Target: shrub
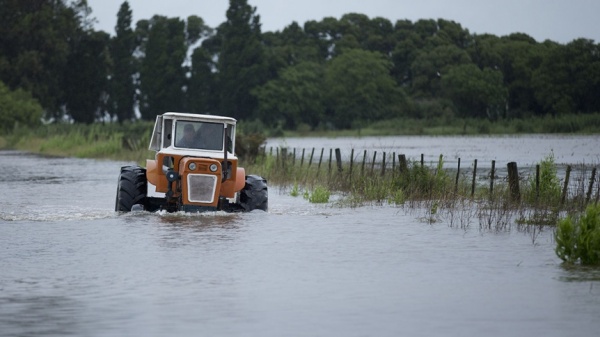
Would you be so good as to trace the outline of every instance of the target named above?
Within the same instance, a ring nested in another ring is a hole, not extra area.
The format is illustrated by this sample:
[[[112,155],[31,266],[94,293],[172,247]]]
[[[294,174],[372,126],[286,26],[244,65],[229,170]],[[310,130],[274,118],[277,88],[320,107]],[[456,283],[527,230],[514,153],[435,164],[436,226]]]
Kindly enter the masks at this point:
[[[10,88],[0,81],[0,134],[5,134],[9,132],[14,128],[19,126],[23,126],[28,128],[37,126],[41,124],[40,120],[43,114],[43,110],[39,103],[33,98],[30,93],[20,89],[13,91],[9,89]]]
[[[583,265],[600,265],[600,205],[596,204],[588,207],[583,215],[577,218],[570,216],[560,220],[555,235],[556,247],[555,251],[558,257],[565,262],[574,264],[579,263]]]
[[[527,200],[532,203],[536,201],[540,201],[549,204],[555,204],[560,200],[561,192],[561,187],[560,180],[557,175],[557,171],[554,159],[554,155],[552,152],[539,163],[540,167],[539,192],[539,196],[536,196],[537,192],[536,187],[536,181],[535,176],[529,179],[529,189],[527,193]]]

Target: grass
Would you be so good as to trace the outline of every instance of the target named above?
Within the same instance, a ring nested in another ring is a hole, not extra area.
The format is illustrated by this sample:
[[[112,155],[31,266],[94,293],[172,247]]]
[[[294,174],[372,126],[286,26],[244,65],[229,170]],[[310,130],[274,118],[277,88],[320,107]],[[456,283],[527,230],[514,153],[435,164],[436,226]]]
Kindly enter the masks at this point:
[[[139,123],[117,124],[95,124],[87,125],[57,124],[45,125],[33,130],[25,128],[17,128],[7,135],[0,137],[1,148],[17,149],[30,152],[58,156],[66,156],[82,158],[110,159],[114,160],[133,161],[142,163],[148,158],[152,158],[154,154],[146,149],[149,142],[153,123],[141,122]]]
[[[575,114],[556,116],[551,116],[503,119],[493,122],[486,119],[462,118],[446,118],[442,117],[425,119],[403,118],[374,122],[361,128],[350,130],[338,130],[301,128],[298,130],[284,130],[282,134],[272,135],[280,137],[352,137],[406,135],[423,135],[430,136],[453,135],[483,135],[553,133],[576,133],[585,134],[600,133],[600,113],[592,114]]]

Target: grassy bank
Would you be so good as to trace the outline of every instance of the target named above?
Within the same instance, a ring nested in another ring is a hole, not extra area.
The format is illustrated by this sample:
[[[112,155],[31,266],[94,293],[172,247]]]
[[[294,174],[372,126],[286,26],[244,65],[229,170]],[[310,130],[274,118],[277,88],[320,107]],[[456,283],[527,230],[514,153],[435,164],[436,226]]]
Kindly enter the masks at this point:
[[[4,149],[14,149],[48,155],[86,158],[107,159],[142,162],[147,158],[152,158],[154,154],[147,150],[152,130],[153,123],[143,122],[124,124],[94,124],[88,125],[54,124],[42,126],[33,130],[32,129],[16,127],[11,133],[0,138],[0,147]]]
[[[356,136],[419,135],[435,136],[440,135],[473,135],[506,134],[565,133],[576,133],[587,134],[600,133],[600,113],[581,115],[576,114],[553,117],[549,116],[543,117],[532,117],[524,119],[503,119],[492,122],[486,119],[458,118],[448,118],[408,119],[404,118],[377,122],[350,130],[330,130],[322,129],[312,130],[306,126],[301,126],[296,130],[288,130],[276,132],[271,131],[271,136],[284,136],[288,137],[307,136],[347,136],[351,137]]]

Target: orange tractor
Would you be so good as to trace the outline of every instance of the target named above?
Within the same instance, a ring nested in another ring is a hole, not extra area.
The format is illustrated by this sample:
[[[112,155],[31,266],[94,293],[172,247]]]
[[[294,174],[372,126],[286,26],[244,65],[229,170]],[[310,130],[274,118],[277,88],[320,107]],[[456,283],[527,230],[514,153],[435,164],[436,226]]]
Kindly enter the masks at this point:
[[[257,209],[268,211],[268,192],[265,178],[254,175],[246,175],[244,169],[238,166],[238,159],[235,154],[235,135],[236,119],[227,117],[185,113],[168,112],[157,117],[150,143],[150,150],[156,151],[155,159],[146,161],[146,169],[139,166],[122,166],[118,183],[115,210],[122,212],[137,210],[177,212],[228,211],[251,211]]]

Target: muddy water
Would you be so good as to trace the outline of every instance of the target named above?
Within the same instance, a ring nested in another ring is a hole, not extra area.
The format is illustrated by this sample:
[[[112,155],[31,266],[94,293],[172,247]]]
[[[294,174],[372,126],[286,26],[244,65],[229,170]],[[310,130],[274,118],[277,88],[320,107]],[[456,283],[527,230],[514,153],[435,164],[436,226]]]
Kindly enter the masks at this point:
[[[486,232],[475,226],[460,230],[443,222],[430,223],[421,221],[421,212],[404,207],[370,206],[350,209],[326,205],[314,205],[272,186],[270,190],[270,211],[245,214],[115,214],[113,210],[119,162],[42,157],[4,150],[0,155],[2,193],[0,197],[0,336],[9,336],[339,336],[596,336],[600,326],[600,270],[563,267],[555,255],[551,228],[535,234],[517,231]]]

